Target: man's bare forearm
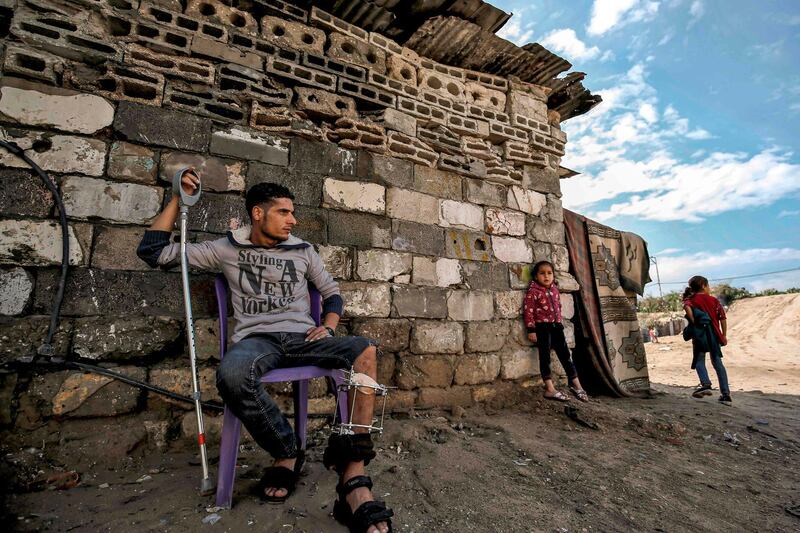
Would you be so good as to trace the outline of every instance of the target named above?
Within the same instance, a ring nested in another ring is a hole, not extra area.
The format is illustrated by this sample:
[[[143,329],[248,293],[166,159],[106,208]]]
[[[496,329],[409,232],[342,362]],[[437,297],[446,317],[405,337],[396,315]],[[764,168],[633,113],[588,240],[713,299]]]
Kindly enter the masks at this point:
[[[165,231],[171,232],[173,229],[178,217],[179,211],[179,200],[177,196],[173,196],[159,215],[158,214],[151,224],[150,230]]]

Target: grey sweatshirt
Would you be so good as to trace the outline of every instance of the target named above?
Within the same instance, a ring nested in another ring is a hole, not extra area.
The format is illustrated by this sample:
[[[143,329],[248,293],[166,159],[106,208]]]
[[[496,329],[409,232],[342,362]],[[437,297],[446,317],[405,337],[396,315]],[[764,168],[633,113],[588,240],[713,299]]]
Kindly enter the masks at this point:
[[[236,342],[253,334],[275,332],[305,332],[315,325],[310,313],[309,281],[318,289],[323,299],[323,315],[332,312],[341,315],[343,304],[337,283],[325,270],[322,260],[310,244],[293,236],[272,248],[255,245],[249,241],[250,227],[242,227],[217,240],[187,244],[187,255],[190,266],[201,269],[223,272],[228,282],[235,322],[232,341]],[[170,243],[170,232],[147,230],[136,253],[153,267],[169,268],[180,264],[180,243]]]

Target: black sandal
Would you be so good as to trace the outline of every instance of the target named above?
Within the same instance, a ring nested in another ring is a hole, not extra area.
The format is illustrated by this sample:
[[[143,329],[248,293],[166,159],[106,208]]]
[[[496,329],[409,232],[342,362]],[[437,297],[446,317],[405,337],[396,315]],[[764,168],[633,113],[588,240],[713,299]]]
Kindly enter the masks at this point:
[[[294,491],[305,459],[304,450],[299,450],[293,470],[282,466],[273,466],[266,468],[256,488],[261,499],[270,503],[284,503]],[[270,496],[265,494],[265,490],[270,488],[287,490],[287,493],[283,496]]]
[[[353,512],[346,500],[346,495],[358,488],[365,487],[371,490],[373,485],[370,476],[355,476],[346,482],[338,484],[336,488],[339,497],[334,504],[333,511],[333,518],[349,528],[350,533],[366,533],[369,527],[382,522],[387,524],[389,533],[393,531],[391,521],[394,512],[386,506],[384,502],[375,500],[363,503]]]

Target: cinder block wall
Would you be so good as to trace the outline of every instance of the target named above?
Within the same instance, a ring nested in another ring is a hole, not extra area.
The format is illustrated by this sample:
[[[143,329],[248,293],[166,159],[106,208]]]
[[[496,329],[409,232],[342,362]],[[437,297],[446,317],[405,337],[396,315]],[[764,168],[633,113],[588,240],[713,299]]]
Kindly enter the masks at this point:
[[[0,12],[10,19],[9,33],[3,36],[0,118],[5,138],[16,143],[54,179],[61,191],[69,224],[71,267],[55,346],[58,357],[87,359],[184,394],[190,390],[178,272],[152,271],[134,255],[147,223],[170,197],[169,180],[176,167],[195,165],[204,176],[204,196],[189,217],[192,240],[219,239],[228,229],[247,222],[242,192],[262,180],[282,183],[294,190],[300,223],[295,234],[314,243],[343,290],[346,308],[340,332],[366,335],[382,341],[381,381],[400,388],[390,396],[392,408],[462,405],[493,399],[529,382],[539,371],[520,318],[528,265],[539,259],[552,260],[558,272],[566,318],[571,316],[574,281],[569,275],[557,170],[566,139],[541,87],[435,63],[377,34],[367,32],[313,8],[310,13],[281,1],[259,1],[246,13],[213,0],[178,2],[20,0],[1,3]],[[23,161],[0,149],[0,357],[5,364],[34,353],[44,339],[59,274],[61,236],[52,196]],[[95,375],[61,371],[0,373],[0,424],[36,439],[63,421],[125,415],[139,434],[159,441],[183,416],[185,406]],[[196,272],[192,277],[205,398],[217,398],[213,376],[218,356],[212,275]],[[314,388],[313,412],[333,412],[319,383]]]

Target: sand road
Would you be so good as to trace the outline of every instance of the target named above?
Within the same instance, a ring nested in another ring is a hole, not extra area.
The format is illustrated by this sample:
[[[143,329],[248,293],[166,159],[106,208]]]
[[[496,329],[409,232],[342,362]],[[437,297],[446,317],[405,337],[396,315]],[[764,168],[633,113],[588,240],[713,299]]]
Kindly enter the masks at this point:
[[[787,294],[746,299],[735,302],[728,311],[728,346],[723,348],[724,362],[727,369],[732,391],[760,390],[766,393],[800,394],[800,294]],[[683,341],[680,336],[661,337],[659,344],[648,343],[646,347],[651,381],[658,383],[691,386],[698,382],[697,375],[690,367],[692,357],[691,344]],[[708,366],[716,388],[716,378],[712,369]]]

